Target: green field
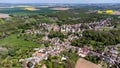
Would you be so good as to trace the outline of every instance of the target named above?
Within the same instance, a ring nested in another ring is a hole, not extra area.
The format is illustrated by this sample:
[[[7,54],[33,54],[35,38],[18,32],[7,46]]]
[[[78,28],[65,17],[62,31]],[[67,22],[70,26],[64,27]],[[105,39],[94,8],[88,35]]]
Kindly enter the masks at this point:
[[[22,8],[2,8],[1,10],[0,8],[0,13],[13,14],[21,15],[32,14],[36,14],[40,13],[38,14],[45,13],[52,12],[56,10],[51,10],[48,8],[37,8],[40,10],[33,11],[25,10]]]
[[[7,37],[2,39],[0,39],[0,44],[3,45],[8,45],[21,46],[36,46],[34,47],[40,46],[40,44],[36,42],[28,41],[23,40],[25,39],[19,38],[18,40],[17,35],[18,34],[14,34]]]
[[[19,38],[18,40],[17,35],[18,34],[13,34],[5,38],[1,39],[0,40],[0,48],[1,46],[7,48],[8,52],[4,53],[6,52],[1,52],[0,55],[1,57],[1,55],[5,57],[6,57],[8,58],[3,58],[1,59],[0,57],[0,62],[1,60],[0,64],[0,68],[22,68],[20,63],[19,62],[18,58],[19,59],[24,58],[28,58],[29,57],[34,53],[33,48],[37,47],[41,47],[39,46],[41,45],[36,42],[28,41],[23,40],[25,39]],[[9,57],[6,56],[10,55],[9,56]]]

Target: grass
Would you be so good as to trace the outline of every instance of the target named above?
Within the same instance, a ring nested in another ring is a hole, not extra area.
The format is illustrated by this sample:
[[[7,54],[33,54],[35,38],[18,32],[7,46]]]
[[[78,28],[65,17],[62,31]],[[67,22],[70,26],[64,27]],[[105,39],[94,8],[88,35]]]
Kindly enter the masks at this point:
[[[118,23],[117,28],[120,28],[120,24],[119,25]]]
[[[118,52],[120,52],[120,47],[118,47]]]
[[[120,54],[120,44],[117,44],[118,51]]]
[[[103,27],[104,28],[99,28],[99,30],[109,31],[110,30],[117,30],[117,28],[113,28]]]
[[[10,54],[14,54],[10,57],[4,57],[7,59],[2,58],[0,61],[1,61],[0,66],[0,68],[22,68],[21,64],[19,63],[19,59],[24,58],[22,59],[26,58],[31,57],[32,54],[34,53],[33,48],[37,47],[41,47],[41,45],[39,43],[30,41],[26,41],[22,38],[17,38],[17,34],[13,34],[9,36],[4,38],[0,39],[0,45],[8,45],[4,47],[6,47],[10,48],[8,49],[10,53]],[[11,47],[12,45],[14,47]],[[7,46],[11,46],[9,47]],[[8,56],[7,54],[6,56]]]
[[[34,47],[40,46],[40,44],[36,42],[30,41],[25,41],[24,39],[20,38],[18,40],[17,35],[18,34],[14,34],[12,35],[11,35],[5,38],[1,39],[0,40],[0,44],[3,45],[7,45],[20,46],[36,46]]]

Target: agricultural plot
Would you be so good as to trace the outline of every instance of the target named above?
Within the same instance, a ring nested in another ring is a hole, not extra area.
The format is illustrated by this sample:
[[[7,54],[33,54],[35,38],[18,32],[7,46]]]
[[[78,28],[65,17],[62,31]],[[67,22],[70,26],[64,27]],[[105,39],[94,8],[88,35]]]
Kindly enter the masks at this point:
[[[51,10],[69,10],[71,8],[51,8]]]
[[[101,68],[101,67],[93,63],[88,61],[81,58],[80,59],[79,58],[75,67],[76,68]]]
[[[0,18],[8,18],[9,16],[9,14],[0,14]]]
[[[17,15],[15,14],[20,15],[34,14],[38,14],[52,12],[56,10],[51,10],[48,8],[36,8],[38,9],[34,8],[1,8],[0,11],[0,13],[11,14]],[[33,12],[33,10],[34,10],[34,11]]]

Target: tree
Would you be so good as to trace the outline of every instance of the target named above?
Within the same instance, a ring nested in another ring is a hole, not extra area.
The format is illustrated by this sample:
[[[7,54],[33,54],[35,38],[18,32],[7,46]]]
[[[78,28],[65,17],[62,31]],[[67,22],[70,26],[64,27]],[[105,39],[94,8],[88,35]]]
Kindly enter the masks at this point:
[[[27,67],[30,68],[34,65],[33,64],[32,62],[28,62]]]

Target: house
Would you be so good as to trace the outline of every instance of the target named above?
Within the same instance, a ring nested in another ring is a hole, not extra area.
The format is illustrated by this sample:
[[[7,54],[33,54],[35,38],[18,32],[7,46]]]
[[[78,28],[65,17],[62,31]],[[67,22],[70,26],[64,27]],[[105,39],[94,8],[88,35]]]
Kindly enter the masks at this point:
[[[62,57],[61,60],[62,61],[64,61],[68,59],[66,57]]]
[[[27,63],[29,62],[25,61],[23,63],[24,68],[28,68]]]
[[[45,41],[49,40],[48,36],[44,36],[42,39],[44,41]]]
[[[58,25],[54,24],[52,25],[51,26],[53,31],[59,31],[60,27]]]
[[[44,63],[41,68],[47,68],[47,67]]]
[[[86,57],[89,51],[90,50],[86,47],[82,48],[79,48],[78,53],[78,55],[82,57]]]

